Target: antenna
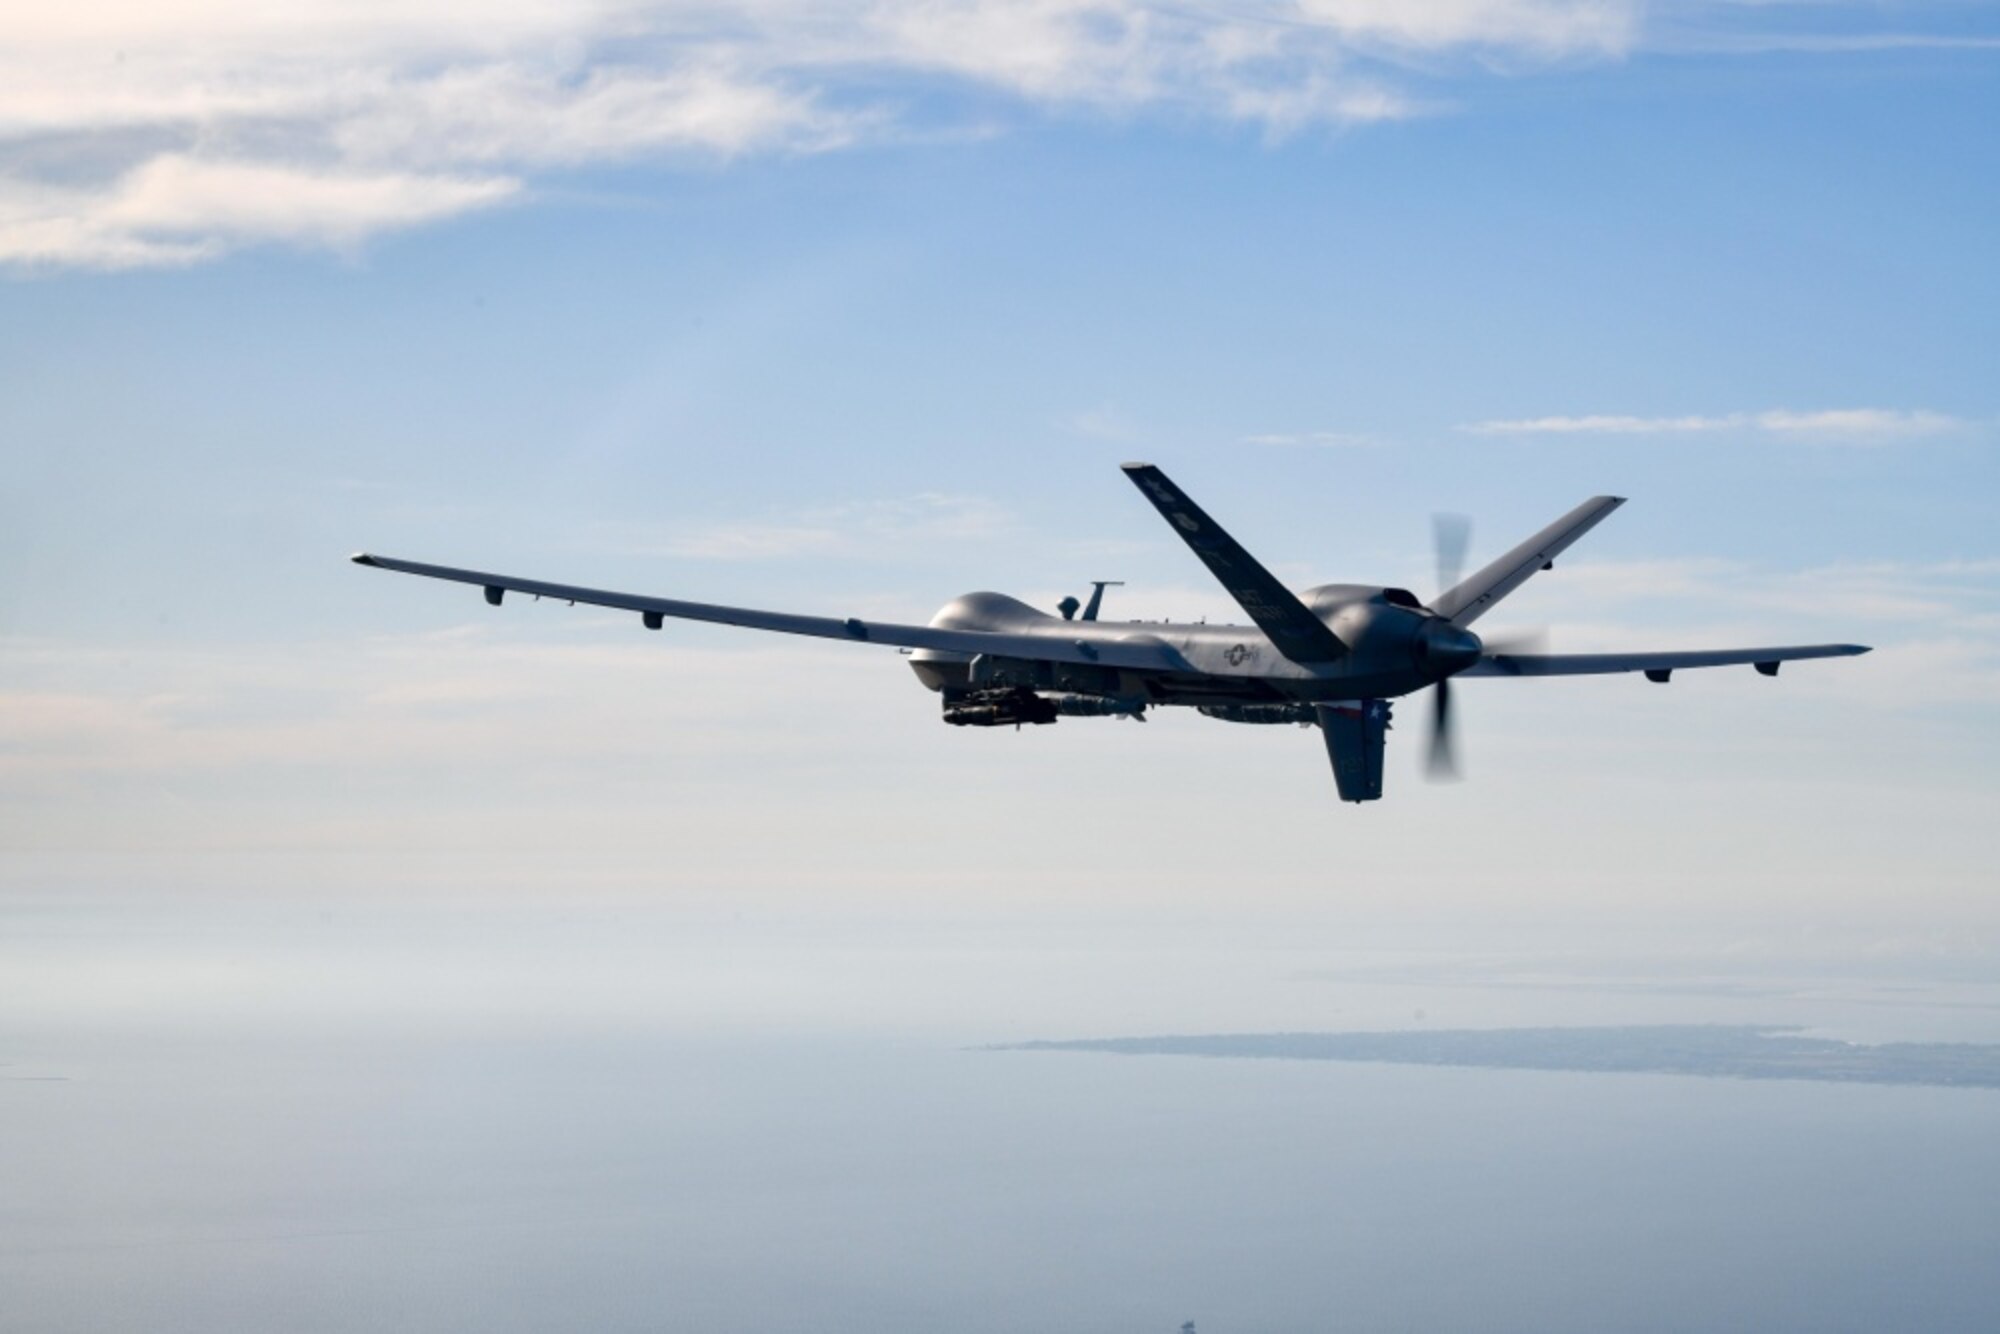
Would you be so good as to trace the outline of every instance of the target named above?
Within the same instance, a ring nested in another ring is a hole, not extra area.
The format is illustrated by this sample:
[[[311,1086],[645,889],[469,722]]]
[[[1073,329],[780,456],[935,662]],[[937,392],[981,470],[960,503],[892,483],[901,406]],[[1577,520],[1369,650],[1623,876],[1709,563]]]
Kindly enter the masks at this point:
[[[1110,580],[1092,581],[1093,592],[1080,618],[1085,621],[1097,621],[1104,590],[1108,586],[1124,586],[1124,581]]]

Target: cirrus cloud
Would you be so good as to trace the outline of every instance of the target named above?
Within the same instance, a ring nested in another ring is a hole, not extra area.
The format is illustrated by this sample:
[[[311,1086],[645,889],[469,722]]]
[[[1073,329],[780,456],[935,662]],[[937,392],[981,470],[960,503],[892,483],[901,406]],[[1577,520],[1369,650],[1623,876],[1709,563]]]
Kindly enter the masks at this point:
[[[920,93],[940,90],[1010,98],[1023,105],[1125,115],[1158,108],[1283,135],[1315,125],[1364,123],[1413,115],[1424,105],[1401,86],[1403,71],[1461,53],[1489,68],[1500,55],[1520,64],[1621,56],[1635,39],[1638,0],[1458,0],[1413,7],[1386,0],[1260,0],[1219,10],[1120,0],[652,0],[348,1],[197,0],[168,7],[123,0],[84,0],[68,6],[17,7],[0,20],[0,266],[109,268],[189,264],[258,242],[348,248],[374,235],[480,209],[531,192],[537,173],[651,157],[727,159],[748,153],[817,153],[908,130]]]
[[[339,248],[352,245],[384,227],[407,226],[491,205],[515,193],[520,184],[511,178],[334,170],[311,171],[270,164],[205,160],[163,153],[100,187],[24,189],[0,182],[0,255],[20,261],[86,264],[103,269],[182,263],[209,257],[244,240],[281,240]]]
[[[1781,409],[1713,415],[1646,416],[1614,414],[1561,415],[1519,419],[1493,419],[1466,424],[1459,429],[1472,434],[1500,436],[1575,435],[1649,436],[1730,433],[1753,434],[1806,442],[1881,444],[1932,438],[1967,430],[1971,423],[1949,414],[1920,409],[1845,408],[1804,411]]]

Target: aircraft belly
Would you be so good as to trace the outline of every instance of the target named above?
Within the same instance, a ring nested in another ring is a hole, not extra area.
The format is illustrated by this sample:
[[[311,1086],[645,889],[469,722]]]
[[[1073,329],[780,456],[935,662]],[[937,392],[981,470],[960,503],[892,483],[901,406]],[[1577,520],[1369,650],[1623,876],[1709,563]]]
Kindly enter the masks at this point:
[[[1267,651],[1255,656],[1237,640],[1221,643],[1190,638],[1172,645],[1195,666],[1208,669],[1194,672],[1163,672],[1082,666],[1029,658],[994,658],[935,650],[919,650],[909,655],[910,668],[929,690],[961,690],[987,684],[1016,685],[1038,690],[1121,697],[1142,696],[1162,705],[1197,705],[1218,703],[1325,702],[1401,696],[1428,683],[1407,672],[1356,672],[1353,660],[1315,668],[1289,662]]]
[[[1362,650],[1334,662],[1303,664],[1287,658],[1256,627],[1221,624],[1057,621],[997,595],[971,595],[937,621],[954,627],[1076,643],[1148,642],[1157,644],[1194,670],[1159,671],[1065,664],[1034,657],[986,657],[922,648],[911,655],[911,669],[932,690],[960,690],[996,684],[1091,695],[1147,698],[1162,706],[1226,703],[1314,703],[1397,697],[1430,683],[1411,669],[1386,669],[1404,655],[1354,635]]]
[[[1298,679],[1292,678],[1223,676],[1154,676],[1147,678],[1146,692],[1158,703],[1199,705],[1228,701],[1256,703],[1324,703],[1397,697],[1414,691],[1423,685],[1406,674]]]

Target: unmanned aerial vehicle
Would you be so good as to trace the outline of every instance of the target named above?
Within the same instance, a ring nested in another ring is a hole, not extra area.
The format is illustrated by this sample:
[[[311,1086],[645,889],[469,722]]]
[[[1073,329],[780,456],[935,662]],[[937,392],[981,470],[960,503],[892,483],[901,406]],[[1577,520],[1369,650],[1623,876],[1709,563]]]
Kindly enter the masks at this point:
[[[1065,597],[1054,616],[998,592],[972,592],[950,602],[925,626],[782,613],[622,593],[362,554],[351,558],[362,565],[478,586],[496,607],[508,592],[638,612],[647,628],[658,631],[669,617],[905,649],[919,681],[940,695],[946,723],[986,727],[1052,724],[1065,717],[1120,716],[1142,720],[1155,707],[1188,707],[1227,723],[1313,725],[1322,734],[1342,800],[1361,803],[1381,797],[1384,749],[1393,700],[1426,689],[1432,692],[1431,771],[1446,776],[1455,770],[1451,681],[1458,676],[1530,677],[1638,672],[1662,684],[1677,670],[1744,664],[1773,677],[1784,661],[1857,655],[1867,646],[1838,644],[1633,653],[1559,654],[1520,652],[1483,642],[1469,627],[1622,504],[1623,497],[1590,498],[1469,577],[1458,578],[1465,530],[1441,524],[1437,537],[1441,592],[1427,604],[1403,588],[1341,583],[1290,591],[1159,470],[1150,464],[1130,463],[1123,470],[1247,615],[1252,625],[1105,621],[1098,616],[1107,581],[1097,583],[1087,606]]]

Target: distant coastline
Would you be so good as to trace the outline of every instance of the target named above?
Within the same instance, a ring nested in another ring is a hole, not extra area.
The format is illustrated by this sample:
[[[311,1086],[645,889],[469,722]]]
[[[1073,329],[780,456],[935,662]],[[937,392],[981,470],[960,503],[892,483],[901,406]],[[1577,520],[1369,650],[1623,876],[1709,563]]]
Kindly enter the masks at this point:
[[[1095,1052],[1112,1054],[1332,1061],[1569,1072],[1674,1074],[1705,1077],[2000,1089],[2000,1044],[1940,1043],[1859,1044],[1800,1035],[1801,1029],[1780,1026],[1668,1025],[1658,1026],[1522,1028],[1474,1030],[1189,1035],[1034,1041],[990,1046],[985,1050]]]

